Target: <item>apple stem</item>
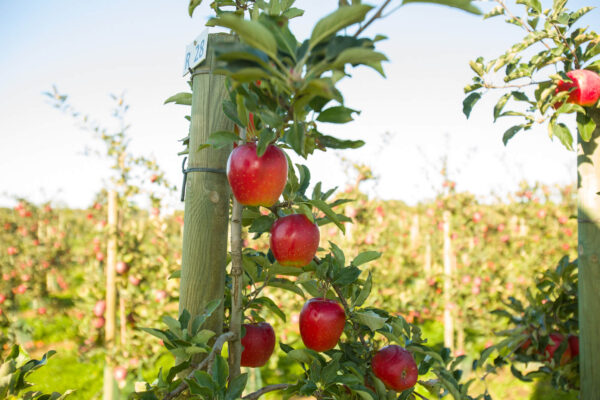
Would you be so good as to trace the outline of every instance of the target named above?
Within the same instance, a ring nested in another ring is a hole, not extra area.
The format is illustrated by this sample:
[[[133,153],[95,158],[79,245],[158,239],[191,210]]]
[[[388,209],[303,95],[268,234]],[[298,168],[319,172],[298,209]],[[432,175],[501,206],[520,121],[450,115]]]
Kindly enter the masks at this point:
[[[244,400],[255,400],[257,399],[264,394],[268,393],[273,391],[284,390],[291,386],[290,384],[273,384],[275,385],[270,385],[262,388],[258,390],[243,397],[241,398]]]
[[[221,353],[224,343],[235,338],[235,334],[232,332],[227,332],[220,335],[216,340],[209,355],[200,363],[192,366],[191,370],[185,379],[193,379],[196,371],[204,369],[210,366],[217,354]],[[184,379],[181,384],[177,388],[166,394],[163,400],[169,400],[173,399],[183,392],[188,386]]]

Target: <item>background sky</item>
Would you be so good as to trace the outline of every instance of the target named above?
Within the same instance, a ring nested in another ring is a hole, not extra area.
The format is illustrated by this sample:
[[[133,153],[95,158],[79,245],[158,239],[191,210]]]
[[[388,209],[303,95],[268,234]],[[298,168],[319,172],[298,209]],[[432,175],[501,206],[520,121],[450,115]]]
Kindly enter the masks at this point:
[[[86,207],[105,184],[110,172],[102,159],[85,155],[85,149],[95,143],[90,133],[79,130],[73,119],[51,107],[42,94],[55,84],[77,109],[109,125],[112,93],[123,94],[131,107],[128,116],[133,153],[156,157],[170,182],[181,185],[180,138],[187,134],[186,107],[162,104],[172,94],[189,89],[181,74],[186,46],[201,32],[210,13],[208,0],[189,19],[186,0],[142,0],[89,2],[77,0],[0,0],[0,205],[13,205],[15,195],[39,202],[50,200],[74,207]],[[346,106],[363,111],[354,122],[341,126],[329,125],[321,131],[341,138],[366,140],[367,144],[361,150],[319,153],[308,161],[315,182],[321,179],[325,187],[342,186],[351,179],[350,170],[341,158],[371,166],[379,180],[367,189],[372,195],[387,199],[400,199],[412,204],[434,196],[440,185],[441,158],[447,156],[450,178],[457,182],[457,188],[482,196],[516,189],[519,180],[538,181],[550,184],[575,181],[575,154],[548,139],[545,127],[517,135],[505,148],[500,138],[509,125],[508,120],[492,124],[493,94],[478,103],[468,121],[462,113],[463,88],[473,77],[467,62],[481,55],[488,59],[496,56],[522,37],[522,31],[498,18],[485,21],[476,16],[441,6],[410,4],[368,28],[366,35],[385,34],[390,38],[378,47],[391,60],[384,65],[387,80],[367,68],[356,69],[341,85]],[[295,5],[306,10],[305,16],[292,21],[292,29],[301,40],[308,36],[316,21],[337,7],[337,0],[298,0]],[[594,11],[581,21],[597,31],[600,27],[599,11]],[[589,0],[570,0],[570,9],[590,4]],[[170,204],[182,209],[175,194]],[[492,3],[479,4],[486,11]]]

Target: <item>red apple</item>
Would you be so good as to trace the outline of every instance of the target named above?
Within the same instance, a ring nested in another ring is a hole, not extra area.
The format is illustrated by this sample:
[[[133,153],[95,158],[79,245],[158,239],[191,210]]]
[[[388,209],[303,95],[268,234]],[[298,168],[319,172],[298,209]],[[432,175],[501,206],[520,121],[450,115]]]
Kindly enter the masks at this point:
[[[260,367],[266,364],[266,363],[272,354],[275,346],[275,334],[271,325],[265,322],[254,324],[244,324],[245,334],[241,341],[243,348],[241,356],[241,366],[250,367]]]
[[[300,332],[303,342],[307,348],[317,351],[326,351],[335,347],[343,332],[345,324],[345,313],[343,308],[336,301],[323,298],[314,298],[307,301],[303,307],[300,314],[299,323]]]
[[[118,274],[122,274],[126,273],[128,269],[128,265],[124,262],[122,261],[118,261],[120,262],[117,262],[115,267],[116,271]]]
[[[94,317],[93,324],[94,328],[99,329],[103,327],[105,323],[105,321],[104,317],[96,317],[95,319]]]
[[[141,280],[140,278],[133,275],[130,275],[128,279],[131,284],[135,286],[138,286],[140,284]]]
[[[590,70],[575,70],[567,72],[567,75],[573,82],[565,82],[561,79],[558,83],[555,92],[557,94],[564,91],[571,91],[566,103],[571,103],[583,106],[592,106],[597,102],[600,97],[600,75]],[[563,103],[557,103],[553,107],[558,108]]]
[[[0,293],[0,304],[2,304],[6,301],[6,297],[5,295]]]
[[[127,374],[127,370],[125,367],[121,366],[116,366],[113,372],[114,376],[114,378],[118,381],[124,381],[126,378]]]
[[[571,352],[572,357],[578,356],[579,354],[579,340],[578,336],[574,335],[569,335],[568,339],[570,352]]]
[[[284,266],[302,267],[310,263],[314,257],[319,245],[320,234],[317,225],[313,223],[303,214],[293,214],[278,219],[271,227],[270,247],[276,260]]]
[[[553,358],[556,351],[559,347],[562,342],[566,340],[562,334],[556,332],[549,335],[550,339],[549,343],[545,348],[545,353],[547,356],[546,361],[550,362]],[[566,364],[572,357],[571,350],[568,344],[565,350],[561,357],[560,361],[560,365]]]
[[[227,177],[235,197],[241,204],[251,206],[261,206],[270,207],[276,203],[283,191],[287,180],[287,161],[284,152],[279,148],[270,144],[261,158],[257,156],[255,143],[247,143],[236,148],[231,152],[227,164]]]
[[[482,218],[482,213],[478,211],[477,211],[473,214],[472,219],[474,223],[476,223],[480,222]]]
[[[160,302],[166,299],[167,297],[167,292],[163,290],[159,290],[155,292],[155,300],[156,302]]]
[[[18,250],[14,247],[10,246],[12,247],[8,247],[7,250],[8,255],[13,255],[17,254]]]
[[[95,305],[93,309],[93,312],[96,317],[100,317],[104,315],[106,308],[106,302],[103,300],[99,300]]]
[[[416,384],[418,377],[418,368],[411,353],[400,346],[396,345],[389,345],[378,351],[373,358],[371,366],[374,373],[385,385],[389,389],[399,392],[403,391],[412,387]]]
[[[44,307],[40,307],[37,309],[37,313],[40,315],[45,315],[47,311],[48,310]]]

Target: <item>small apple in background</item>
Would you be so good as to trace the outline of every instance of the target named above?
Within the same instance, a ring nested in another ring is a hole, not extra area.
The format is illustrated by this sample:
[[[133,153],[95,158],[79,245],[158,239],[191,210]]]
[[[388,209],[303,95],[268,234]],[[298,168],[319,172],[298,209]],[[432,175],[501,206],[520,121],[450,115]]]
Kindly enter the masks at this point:
[[[273,352],[275,345],[275,334],[271,325],[265,322],[261,322],[256,324],[244,324],[245,334],[241,341],[243,348],[241,356],[241,366],[250,367],[260,367],[266,364]]]
[[[562,334],[556,332],[549,335],[550,339],[549,343],[545,348],[545,353],[547,356],[546,361],[550,362],[553,358],[554,354],[561,344],[562,342],[566,340]],[[568,343],[564,352],[561,357],[560,361],[560,365],[564,365],[572,358],[571,349]]]
[[[307,348],[317,351],[326,351],[335,347],[341,336],[344,329],[346,316],[344,310],[338,302],[323,298],[314,298],[307,301],[304,305],[301,311],[299,321],[300,334],[303,342]]]
[[[104,260],[104,253],[100,252],[97,252],[96,255],[96,259],[101,262],[102,261]]]
[[[163,290],[159,290],[155,292],[155,300],[156,302],[160,302],[166,299],[167,297],[167,292]]]
[[[115,267],[116,271],[118,274],[122,274],[126,273],[128,269],[128,265],[124,262],[122,261],[118,261],[120,262],[117,262]]]
[[[418,369],[414,359],[410,352],[398,345],[390,345],[383,348],[376,353],[372,360],[371,366],[375,376],[381,380],[387,388],[399,392],[403,391],[412,387],[416,384],[418,377]]]
[[[118,367],[115,367],[113,372],[114,378],[118,381],[124,381],[126,378],[127,374],[127,370],[125,367],[121,366],[116,366]]]
[[[227,177],[233,193],[238,202],[244,205],[270,207],[277,202],[284,189],[287,179],[287,160],[283,151],[275,145],[269,145],[262,156],[258,157],[256,151],[256,144],[252,142],[236,147],[231,153],[227,162]]]
[[[93,324],[94,328],[99,329],[103,327],[105,323],[105,321],[104,317],[96,317],[95,319],[94,317]]]
[[[45,315],[47,311],[48,310],[44,307],[40,307],[37,309],[37,313],[40,315]]]
[[[155,174],[153,174],[150,178],[151,183],[153,183],[157,181],[158,180],[158,176]]]
[[[565,91],[571,91],[566,103],[571,103],[583,106],[592,106],[597,102],[600,97],[600,75],[590,70],[575,70],[567,72],[567,75],[573,82],[565,82],[561,80],[558,82],[555,94]],[[559,107],[563,104],[559,102],[554,105],[555,109]]]
[[[318,248],[320,236],[319,230],[316,224],[312,223],[304,214],[294,214],[277,219],[271,228],[270,247],[276,260],[283,266],[303,267],[311,262],[315,255]]]
[[[140,278],[133,275],[129,275],[128,279],[131,284],[135,286],[138,286],[140,284],[141,280]]]
[[[97,301],[93,309],[93,312],[96,317],[100,317],[104,315],[106,308],[106,304],[105,300],[101,300]]]
[[[547,213],[546,210],[542,209],[540,209],[537,213],[538,218],[542,219],[546,217]]]
[[[7,250],[8,255],[16,255],[18,251],[17,250],[16,248],[11,246],[12,247],[8,247]]]
[[[482,219],[482,213],[478,211],[477,211],[473,214],[472,219],[474,223],[476,223],[480,222]]]
[[[579,355],[579,340],[578,336],[574,335],[569,335],[568,338],[569,347],[571,354],[572,358]]]

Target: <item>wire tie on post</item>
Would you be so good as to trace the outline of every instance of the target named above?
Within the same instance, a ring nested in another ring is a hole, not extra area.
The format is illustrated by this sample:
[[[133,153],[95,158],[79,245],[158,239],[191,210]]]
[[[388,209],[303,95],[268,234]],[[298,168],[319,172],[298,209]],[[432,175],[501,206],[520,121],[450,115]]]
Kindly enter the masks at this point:
[[[226,171],[224,169],[212,168],[203,168],[199,167],[191,168],[185,168],[185,164],[187,160],[187,157],[184,157],[182,165],[183,181],[181,196],[181,201],[183,202],[185,198],[185,194],[187,178],[187,173],[192,172],[208,172],[222,174],[226,174]]]

